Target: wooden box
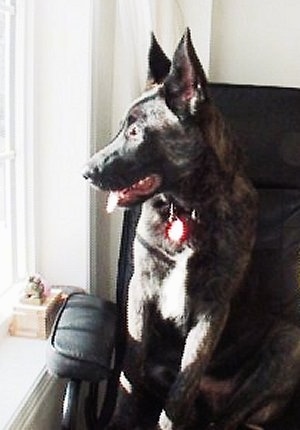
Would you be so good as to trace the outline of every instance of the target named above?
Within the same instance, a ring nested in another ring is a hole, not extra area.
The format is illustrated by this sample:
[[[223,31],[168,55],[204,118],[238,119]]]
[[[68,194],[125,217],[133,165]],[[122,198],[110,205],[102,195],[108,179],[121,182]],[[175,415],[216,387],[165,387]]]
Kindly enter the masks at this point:
[[[17,336],[34,338],[45,339],[49,336],[54,321],[57,313],[62,303],[63,297],[64,297],[60,289],[54,289],[41,305],[33,304],[28,304],[18,303],[14,306],[12,320],[9,329],[9,333],[13,336]]]

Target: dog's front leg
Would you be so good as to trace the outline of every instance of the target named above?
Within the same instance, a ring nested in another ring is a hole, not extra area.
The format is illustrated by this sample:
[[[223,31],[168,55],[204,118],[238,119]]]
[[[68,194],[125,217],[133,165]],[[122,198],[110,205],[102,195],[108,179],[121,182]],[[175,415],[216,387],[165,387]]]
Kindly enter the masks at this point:
[[[200,380],[204,372],[223,330],[229,311],[229,305],[223,303],[212,306],[213,308],[200,313],[196,323],[190,331],[187,337],[181,362],[181,368],[176,379],[169,392],[166,404],[160,420],[160,427],[164,430],[184,428],[185,424],[189,423],[193,416],[194,403],[199,393]]]

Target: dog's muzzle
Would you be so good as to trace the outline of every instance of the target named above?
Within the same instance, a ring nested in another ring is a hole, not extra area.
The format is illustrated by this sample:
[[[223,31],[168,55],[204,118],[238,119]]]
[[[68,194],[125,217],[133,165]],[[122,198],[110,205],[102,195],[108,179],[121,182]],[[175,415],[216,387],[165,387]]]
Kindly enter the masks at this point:
[[[93,165],[87,164],[84,168],[82,172],[83,177],[91,183],[96,185],[99,181],[100,176],[100,172],[98,167],[97,165]]]

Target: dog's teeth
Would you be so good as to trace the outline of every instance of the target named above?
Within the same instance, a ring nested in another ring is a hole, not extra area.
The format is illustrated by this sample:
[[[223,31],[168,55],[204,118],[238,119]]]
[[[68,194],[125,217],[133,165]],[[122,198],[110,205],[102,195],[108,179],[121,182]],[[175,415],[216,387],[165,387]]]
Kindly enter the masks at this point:
[[[109,194],[106,207],[107,213],[112,213],[118,205],[119,197],[117,192],[112,192],[112,190]]]

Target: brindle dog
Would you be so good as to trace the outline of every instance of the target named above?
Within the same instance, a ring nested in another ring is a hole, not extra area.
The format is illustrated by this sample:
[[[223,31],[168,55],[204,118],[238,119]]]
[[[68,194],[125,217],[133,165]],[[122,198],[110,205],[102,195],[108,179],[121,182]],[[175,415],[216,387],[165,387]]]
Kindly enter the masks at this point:
[[[261,429],[282,411],[292,394],[299,379],[300,337],[299,329],[270,316],[244,281],[248,268],[256,230],[256,194],[244,173],[240,151],[216,107],[210,98],[206,78],[192,44],[188,29],[176,49],[171,63],[153,37],[149,55],[150,72],[146,92],[130,106],[118,134],[108,146],[93,156],[88,164],[84,174],[96,187],[111,191],[108,203],[109,212],[116,206],[128,207],[142,202],[142,212],[138,223],[134,247],[134,273],[129,286],[127,309],[128,313],[128,335],[126,352],[116,409],[108,429],[207,429],[232,430],[243,428]],[[291,358],[286,366],[286,356]]]

